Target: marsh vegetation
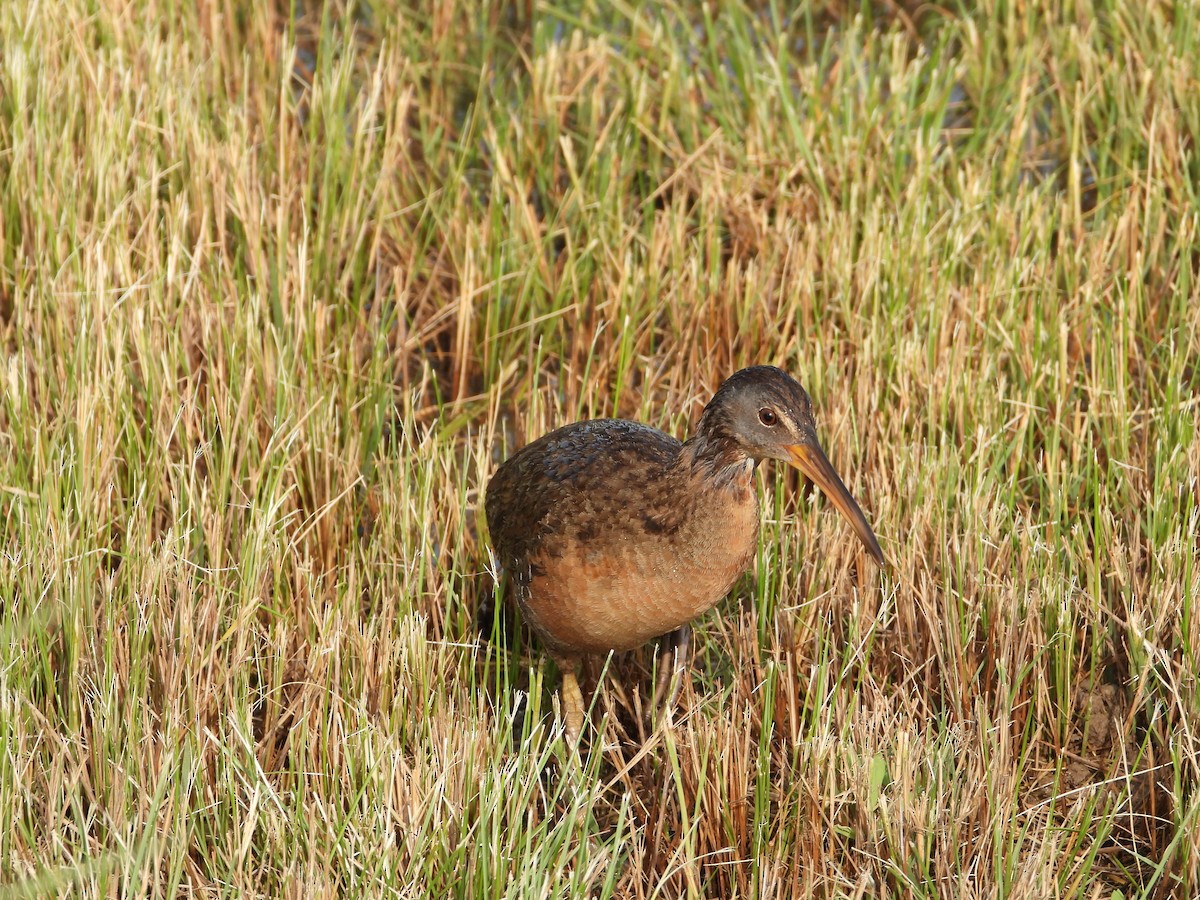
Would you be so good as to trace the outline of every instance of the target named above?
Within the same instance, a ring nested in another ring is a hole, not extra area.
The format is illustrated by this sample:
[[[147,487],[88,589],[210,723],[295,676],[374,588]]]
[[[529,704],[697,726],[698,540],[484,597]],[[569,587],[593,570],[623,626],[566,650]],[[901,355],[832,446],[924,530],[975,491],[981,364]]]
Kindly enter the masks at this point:
[[[791,14],[783,4],[469,3],[303,8],[244,0],[125,2],[0,3],[0,841],[0,893],[16,896],[788,897],[1200,895],[1199,437],[1200,16],[1194,3],[823,4]],[[684,436],[724,375],[753,362],[784,366],[812,393],[825,449],[868,514],[890,563],[878,573],[841,517],[794,474],[762,468],[763,529],[754,569],[694,631],[694,665],[669,728],[646,724],[654,648],[615,657],[585,680],[598,690],[590,754],[568,772],[543,655],[494,598],[481,511],[485,481],[507,452],[561,423],[587,416],[624,415]]]

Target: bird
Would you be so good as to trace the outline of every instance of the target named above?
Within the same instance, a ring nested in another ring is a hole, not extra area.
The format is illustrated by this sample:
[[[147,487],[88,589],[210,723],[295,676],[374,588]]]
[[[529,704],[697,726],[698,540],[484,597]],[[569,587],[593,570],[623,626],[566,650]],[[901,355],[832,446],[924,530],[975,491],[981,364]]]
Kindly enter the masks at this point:
[[[817,436],[812,401],[802,386],[779,367],[760,365],[739,370],[723,381],[701,414],[693,434],[682,442],[658,429],[634,421],[613,418],[578,421],[545,434],[505,459],[488,482],[484,513],[496,557],[514,585],[518,608],[559,668],[566,738],[577,748],[586,715],[577,675],[584,657],[631,650],[665,634],[677,670],[688,647],[691,622],[718,604],[752,563],[757,548],[759,513],[753,473],[760,462],[773,459],[792,465],[808,476],[846,517],[874,562],[882,569],[885,558],[870,524],[823,451]],[[655,707],[663,685],[664,665],[655,694]]]

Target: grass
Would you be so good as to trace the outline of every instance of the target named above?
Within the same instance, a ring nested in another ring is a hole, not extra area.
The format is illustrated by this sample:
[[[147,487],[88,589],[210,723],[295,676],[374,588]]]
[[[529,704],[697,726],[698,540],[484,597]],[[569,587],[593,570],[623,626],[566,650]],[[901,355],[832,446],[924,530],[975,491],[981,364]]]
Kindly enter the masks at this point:
[[[1200,895],[1200,487],[1200,319],[1197,280],[1200,251],[1200,13],[1189,3],[823,4],[785,15],[785,4],[433,3],[429,7],[49,1],[0,5],[0,812],[0,894],[7,896],[1151,897]],[[758,361],[784,365],[811,389],[827,451],[872,519],[891,566],[877,574],[835,511],[793,475],[764,470],[762,543],[755,567],[697,628],[694,664],[670,728],[645,725],[653,649],[597,663],[586,680],[598,729],[578,770],[565,765],[551,665],[493,597],[480,503],[485,481],[508,450],[569,419],[616,413],[684,434],[724,374]]]

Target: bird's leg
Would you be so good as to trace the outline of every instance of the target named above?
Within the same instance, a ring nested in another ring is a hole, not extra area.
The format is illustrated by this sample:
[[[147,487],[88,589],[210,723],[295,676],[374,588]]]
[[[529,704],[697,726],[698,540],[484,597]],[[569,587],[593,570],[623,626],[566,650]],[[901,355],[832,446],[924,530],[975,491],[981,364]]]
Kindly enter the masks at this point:
[[[651,710],[657,712],[661,703],[664,711],[674,705],[682,680],[682,675],[686,667],[691,632],[690,625],[684,624],[668,634],[659,662],[659,670],[657,675]]]
[[[582,694],[579,685],[577,675],[579,664],[578,660],[562,659],[557,661],[562,673],[561,695],[565,720],[566,735],[571,746],[578,747],[583,724],[585,709]]]

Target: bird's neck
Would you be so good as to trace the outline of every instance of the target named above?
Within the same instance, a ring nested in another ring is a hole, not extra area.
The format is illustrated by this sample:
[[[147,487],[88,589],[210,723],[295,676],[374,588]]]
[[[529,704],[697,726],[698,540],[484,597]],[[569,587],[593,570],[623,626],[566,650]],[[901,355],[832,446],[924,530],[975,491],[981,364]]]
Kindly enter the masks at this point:
[[[735,440],[720,433],[701,428],[684,443],[681,453],[681,462],[693,475],[697,475],[718,487],[743,487],[748,485],[756,463]]]

